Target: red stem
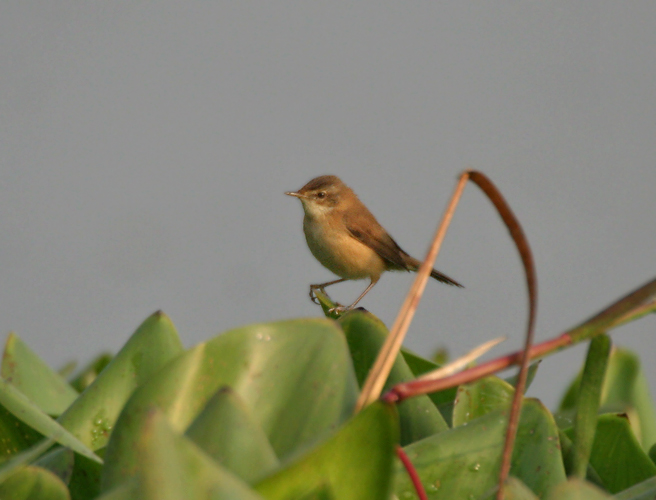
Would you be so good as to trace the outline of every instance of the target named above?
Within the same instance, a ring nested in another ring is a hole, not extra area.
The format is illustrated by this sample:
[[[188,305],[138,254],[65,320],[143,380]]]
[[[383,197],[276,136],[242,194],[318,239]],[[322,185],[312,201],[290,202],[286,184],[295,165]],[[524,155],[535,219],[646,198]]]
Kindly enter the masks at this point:
[[[428,500],[427,495],[416,470],[414,466],[405,452],[401,446],[397,446],[397,454],[406,469],[411,480],[414,486],[420,500]]]
[[[489,361],[477,366],[444,378],[436,380],[417,380],[398,384],[381,398],[388,403],[399,402],[411,397],[439,391],[474,381],[501,371],[513,365],[521,363],[523,350],[498,358]],[[544,356],[573,343],[575,341],[567,332],[553,339],[532,346],[529,352],[529,359],[533,360]]]

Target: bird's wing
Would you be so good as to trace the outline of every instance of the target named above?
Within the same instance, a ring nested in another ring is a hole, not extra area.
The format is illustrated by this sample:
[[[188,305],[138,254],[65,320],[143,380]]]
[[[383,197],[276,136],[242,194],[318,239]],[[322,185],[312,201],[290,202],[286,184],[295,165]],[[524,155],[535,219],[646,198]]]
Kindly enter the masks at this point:
[[[365,217],[360,217],[356,214],[344,213],[344,223],[347,229],[353,237],[373,250],[382,258],[394,267],[406,270],[410,270],[406,261],[406,254],[385,230],[373,232]]]

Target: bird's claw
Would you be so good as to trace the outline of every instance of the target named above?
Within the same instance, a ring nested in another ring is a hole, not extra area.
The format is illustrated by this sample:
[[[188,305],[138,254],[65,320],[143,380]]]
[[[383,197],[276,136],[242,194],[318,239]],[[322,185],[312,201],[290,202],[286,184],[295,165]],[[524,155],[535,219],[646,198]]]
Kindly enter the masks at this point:
[[[323,305],[319,299],[316,295],[317,290],[323,294],[325,294],[325,286],[314,285],[310,285],[310,290],[309,294],[312,301],[313,302],[318,305]],[[330,314],[341,314],[350,310],[353,309],[353,306],[346,306],[336,303],[335,306],[326,310]]]
[[[320,301],[319,300],[316,296],[315,292],[318,290],[324,293],[325,293],[324,288],[313,285],[310,285],[310,290],[309,295],[312,302],[318,305],[320,305]]]
[[[328,313],[333,314],[342,314],[352,309],[352,307],[350,306],[336,305],[336,306],[329,309],[328,308]]]

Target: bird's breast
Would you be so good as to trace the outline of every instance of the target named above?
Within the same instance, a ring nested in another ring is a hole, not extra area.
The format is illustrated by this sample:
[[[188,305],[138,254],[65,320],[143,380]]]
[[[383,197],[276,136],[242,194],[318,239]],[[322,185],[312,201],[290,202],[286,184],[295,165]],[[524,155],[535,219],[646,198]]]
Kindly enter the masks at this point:
[[[352,279],[372,278],[377,279],[385,269],[385,264],[382,258],[372,249],[353,237],[340,219],[335,217],[331,220],[327,217],[309,217],[305,216],[303,226],[308,246],[315,257],[322,265],[341,278]]]

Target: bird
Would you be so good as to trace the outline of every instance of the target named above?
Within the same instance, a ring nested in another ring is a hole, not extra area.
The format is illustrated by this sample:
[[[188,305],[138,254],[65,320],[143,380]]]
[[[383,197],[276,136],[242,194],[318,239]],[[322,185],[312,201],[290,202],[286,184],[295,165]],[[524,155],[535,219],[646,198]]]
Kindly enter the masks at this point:
[[[407,254],[385,230],[352,190],[335,175],[322,175],[311,180],[297,191],[284,192],[287,196],[297,197],[301,201],[304,212],[303,228],[308,247],[313,255],[322,265],[340,278],[329,282],[310,285],[310,298],[316,302],[315,290],[323,291],[326,287],[348,280],[370,279],[370,283],[357,299],[349,306],[338,305],[329,311],[342,313],[353,309],[373,287],[385,271],[402,270],[415,272],[419,269],[421,262]],[[434,268],[430,275],[437,281],[458,287],[462,285]]]

